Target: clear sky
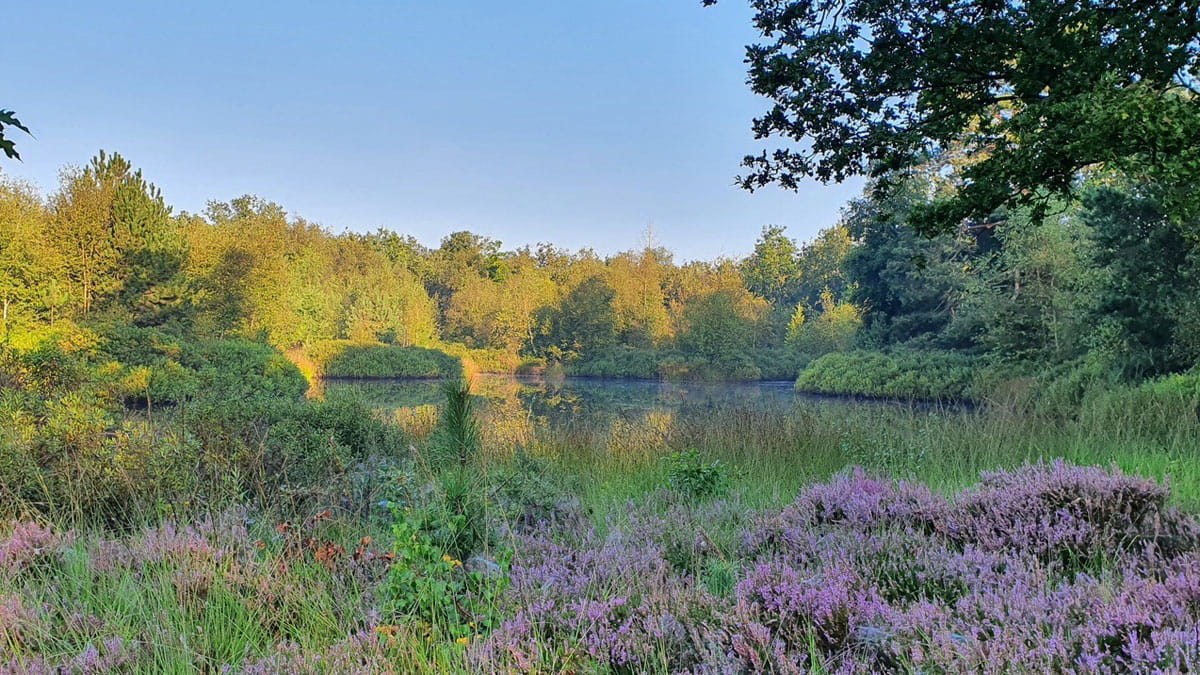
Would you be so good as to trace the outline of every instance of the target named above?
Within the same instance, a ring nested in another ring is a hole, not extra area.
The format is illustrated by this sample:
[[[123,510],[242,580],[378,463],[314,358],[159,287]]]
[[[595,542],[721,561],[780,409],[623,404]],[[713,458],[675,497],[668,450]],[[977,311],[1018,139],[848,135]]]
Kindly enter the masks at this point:
[[[783,225],[800,240],[837,221],[838,210],[862,185],[806,185],[798,194],[772,188],[751,195],[732,186],[740,158],[763,147],[752,139],[750,119],[767,108],[745,85],[744,46],[755,38],[745,2],[728,0],[706,10],[698,0],[460,0],[167,2],[39,2],[9,3],[0,13],[4,36],[0,107],[15,109],[37,138],[16,137],[24,162],[4,162],[4,171],[52,191],[62,165],[85,163],[100,148],[121,153],[142,169],[177,209],[199,212],[207,201],[255,193],[334,231],[391,228],[433,245],[454,229],[468,229],[499,239],[508,247],[541,241],[610,253],[637,246],[650,223],[658,241],[687,259],[746,254],[764,224]]]

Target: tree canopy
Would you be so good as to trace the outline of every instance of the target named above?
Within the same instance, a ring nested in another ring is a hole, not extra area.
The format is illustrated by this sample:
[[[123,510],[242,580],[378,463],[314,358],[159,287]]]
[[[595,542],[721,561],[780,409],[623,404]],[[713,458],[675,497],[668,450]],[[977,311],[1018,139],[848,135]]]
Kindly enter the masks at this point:
[[[1168,210],[1187,215],[1200,207],[1193,185],[1200,162],[1200,0],[750,0],[763,41],[747,48],[750,86],[774,104],[752,124],[757,139],[778,138],[792,145],[745,158],[740,184],[751,190],[772,184],[794,189],[801,180],[840,181],[859,174],[877,178],[877,188],[887,191],[896,175],[951,150],[963,157],[954,174],[957,189],[912,211],[910,222],[926,232],[948,231],[965,220],[984,220],[1001,207],[1020,205],[1044,206],[1051,197],[1076,190],[1081,169],[1101,164],[1154,182]]]

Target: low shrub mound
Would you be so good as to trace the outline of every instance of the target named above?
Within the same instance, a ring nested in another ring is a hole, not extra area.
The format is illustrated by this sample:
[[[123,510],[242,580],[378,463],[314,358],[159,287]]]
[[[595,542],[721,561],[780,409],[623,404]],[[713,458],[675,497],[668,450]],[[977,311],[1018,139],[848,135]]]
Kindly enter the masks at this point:
[[[582,361],[569,362],[566,369],[567,374],[578,376],[648,379],[660,379],[664,375],[662,364],[663,354],[656,350],[627,347],[619,347],[605,350]]]
[[[801,372],[796,381],[796,389],[802,392],[843,395],[858,395],[923,400],[966,400],[971,398],[977,367],[974,359],[965,355],[949,352],[931,352],[899,351],[891,353],[857,351],[828,354],[817,359]]]
[[[332,340],[317,343],[305,349],[305,356],[313,363],[316,375],[326,377],[371,378],[429,378],[456,377],[462,373],[462,363],[458,358],[439,350],[426,348]]]
[[[1195,548],[1199,534],[1194,519],[1167,505],[1168,489],[1156,482],[1096,468],[1070,465],[1060,460],[1050,464],[1031,465],[1011,472],[988,472],[976,488],[962,493],[954,502],[946,527],[947,536],[963,546],[971,545],[987,551],[1021,550],[1045,558],[1060,557],[1068,561],[1089,561],[1128,551],[1170,557]]]

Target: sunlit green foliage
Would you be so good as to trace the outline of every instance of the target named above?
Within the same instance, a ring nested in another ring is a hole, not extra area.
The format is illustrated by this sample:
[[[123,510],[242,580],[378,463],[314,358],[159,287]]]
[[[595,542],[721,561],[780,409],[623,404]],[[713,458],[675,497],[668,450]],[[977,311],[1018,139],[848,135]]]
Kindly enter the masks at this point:
[[[305,349],[304,354],[315,366],[315,376],[350,378],[395,377],[428,378],[453,377],[462,372],[462,366],[460,360],[442,351],[428,348],[353,342],[346,340],[326,340],[313,343]]]
[[[836,351],[846,351],[853,348],[862,323],[861,311],[854,305],[847,302],[837,303],[831,291],[826,290],[821,296],[818,314],[810,318],[805,314],[803,305],[798,305],[788,326],[787,341],[790,346],[802,353],[813,357]]]
[[[553,372],[619,377],[714,379],[792,378],[815,356],[861,348],[959,351],[992,367],[985,388],[1012,389],[1020,376],[1102,383],[1110,372],[1125,380],[1186,370],[1200,353],[1200,303],[1194,302],[1197,254],[1190,221],[1168,218],[1153,187],[1108,171],[1089,176],[1087,202],[1053,201],[1044,217],[1033,208],[996,213],[990,221],[926,240],[905,225],[912,212],[957,189],[952,178],[966,159],[961,152],[925,163],[882,193],[871,186],[845,209],[842,222],[801,245],[777,227],[766,228],[749,258],[675,264],[669,251],[652,244],[604,258],[590,251],[566,252],[549,245],[506,251],[499,242],[467,232],[452,233],[435,249],[390,231],[335,235],[255,196],[210,203],[203,215],[173,215],[155,188],[121,156],[101,154],[85,168],[67,172],[60,190],[44,201],[30,188],[9,182],[0,191],[0,322],[11,343],[69,320],[116,337],[124,324],[147,329],[149,355],[112,354],[122,399],[150,408],[187,397],[203,385],[181,359],[191,346],[218,339],[249,339],[287,353],[309,376],[426,377],[485,371],[511,372],[529,358]],[[1069,375],[1085,359],[1100,379]]]
[[[855,394],[912,399],[967,399],[972,392],[977,363],[971,358],[954,353],[902,351],[891,353],[867,352],[832,353],[816,360],[803,371],[796,384],[798,391],[834,394]]]

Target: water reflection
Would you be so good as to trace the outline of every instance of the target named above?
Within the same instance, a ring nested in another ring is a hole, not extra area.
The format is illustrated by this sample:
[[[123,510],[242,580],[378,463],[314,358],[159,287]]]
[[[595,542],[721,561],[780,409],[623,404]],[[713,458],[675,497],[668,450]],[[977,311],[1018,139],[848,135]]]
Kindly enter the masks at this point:
[[[672,427],[683,421],[709,419],[730,411],[785,414],[796,406],[797,397],[790,382],[690,383],[569,378],[551,379],[487,375],[477,377],[472,387],[479,403],[479,415],[486,443],[495,447],[514,447],[529,444],[541,428],[567,432],[576,429],[593,433],[602,429],[609,438],[645,444],[659,445]],[[433,380],[388,380],[356,381],[338,380],[324,382],[324,394],[329,397],[354,396],[363,400],[419,438],[429,433],[436,422],[438,408],[444,398],[440,382]]]

